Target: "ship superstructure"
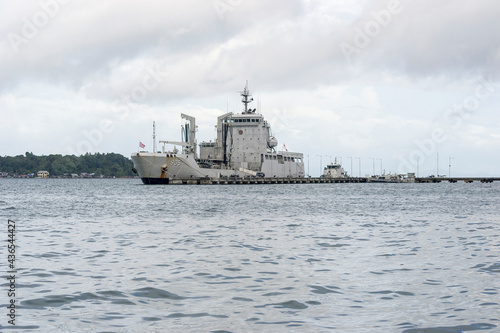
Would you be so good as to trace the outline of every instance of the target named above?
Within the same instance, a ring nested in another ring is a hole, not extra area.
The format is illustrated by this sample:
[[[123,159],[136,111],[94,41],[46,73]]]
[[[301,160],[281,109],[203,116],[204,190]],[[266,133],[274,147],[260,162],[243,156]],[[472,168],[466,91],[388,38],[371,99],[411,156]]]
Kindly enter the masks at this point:
[[[171,179],[180,178],[260,177],[304,177],[304,171],[303,154],[285,151],[276,151],[278,141],[272,134],[270,125],[256,109],[249,108],[249,104],[253,101],[247,84],[241,94],[244,110],[239,114],[227,113],[218,117],[216,128],[217,134],[214,141],[200,142],[199,157],[197,153],[196,124],[195,118],[185,114],[181,114],[186,123],[182,128],[182,141],[159,141],[163,144],[161,152],[142,152],[134,153],[131,157],[134,163],[134,169],[145,184],[169,183]],[[166,145],[182,146],[181,153],[175,148],[171,151],[166,151]]]

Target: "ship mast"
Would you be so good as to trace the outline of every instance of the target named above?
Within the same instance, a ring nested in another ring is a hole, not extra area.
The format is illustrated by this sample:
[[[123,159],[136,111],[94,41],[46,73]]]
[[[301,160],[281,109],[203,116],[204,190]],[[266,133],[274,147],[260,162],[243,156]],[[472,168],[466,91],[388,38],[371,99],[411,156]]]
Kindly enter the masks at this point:
[[[155,121],[153,121],[153,153],[156,153],[156,138],[155,125]]]
[[[242,101],[244,104],[244,113],[249,113],[252,112],[248,110],[248,104],[253,101],[253,97],[252,99],[249,89],[248,91],[248,79],[246,82],[246,85],[243,91],[241,92],[240,93],[242,97]]]

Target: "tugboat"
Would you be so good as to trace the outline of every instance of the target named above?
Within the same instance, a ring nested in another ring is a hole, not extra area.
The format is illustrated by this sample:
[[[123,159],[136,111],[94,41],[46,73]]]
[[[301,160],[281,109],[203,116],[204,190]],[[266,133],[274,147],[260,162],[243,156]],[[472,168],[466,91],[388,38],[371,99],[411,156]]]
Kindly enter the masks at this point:
[[[338,163],[336,158],[335,161],[336,162],[328,164],[326,167],[324,167],[323,175],[319,176],[322,178],[347,178],[347,176],[344,170],[341,165]]]
[[[195,118],[185,114],[180,115],[187,122],[182,126],[181,141],[159,141],[162,145],[161,151],[156,151],[156,138],[153,130],[153,152],[140,151],[131,155],[134,166],[133,170],[141,179],[144,184],[169,184],[174,179],[212,178],[231,177],[290,177],[299,178],[304,177],[304,165],[302,153],[283,151],[277,151],[278,141],[272,134],[270,124],[254,109],[248,107],[253,100],[248,89],[248,81],[241,94],[244,107],[240,114],[227,113],[217,117],[217,137],[212,141],[199,143],[200,153],[197,153],[196,126]],[[174,145],[173,150],[166,150],[166,145]],[[180,153],[176,146],[182,147]]]

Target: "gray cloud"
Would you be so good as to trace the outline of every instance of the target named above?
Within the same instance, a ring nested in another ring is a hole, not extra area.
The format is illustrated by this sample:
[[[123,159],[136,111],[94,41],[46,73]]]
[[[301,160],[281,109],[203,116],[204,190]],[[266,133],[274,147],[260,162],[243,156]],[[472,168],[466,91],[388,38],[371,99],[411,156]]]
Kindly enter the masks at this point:
[[[39,151],[47,152],[60,133],[66,143],[53,148],[59,153],[67,144],[75,146],[81,140],[83,131],[95,128],[102,118],[113,119],[117,127],[96,150],[120,149],[124,154],[137,138],[129,139],[126,134],[135,132],[135,125],[146,129],[151,119],[176,119],[178,111],[193,110],[201,115],[208,110],[224,109],[229,98],[231,108],[238,110],[237,90],[248,80],[268,112],[276,119],[283,136],[300,136],[308,142],[293,138],[287,140],[287,145],[324,150],[332,149],[328,142],[335,142],[334,149],[345,152],[359,146],[359,155],[396,141],[400,154],[414,149],[415,141],[424,140],[437,125],[446,129],[450,139],[443,146],[452,151],[453,145],[467,141],[470,147],[494,147],[498,142],[497,134],[500,125],[496,111],[500,104],[498,90],[479,104],[466,120],[471,123],[454,130],[453,123],[442,121],[446,110],[472,96],[480,80],[500,81],[500,42],[498,12],[500,4],[493,0],[475,2],[464,0],[337,1],[287,0],[266,1],[190,0],[181,2],[165,1],[95,1],[43,0],[37,3],[9,3],[0,13],[0,109],[1,115],[16,113],[12,125],[3,125],[1,139],[21,143],[23,147],[37,144]],[[117,118],[114,113],[124,97],[135,93],[142,98],[133,100],[130,116]],[[37,18],[38,24],[32,37],[24,34]],[[322,132],[320,145],[308,131]],[[355,52],[348,57],[341,45],[350,45]],[[25,148],[9,147],[8,153],[23,153]],[[212,129],[213,123],[204,124],[202,117],[199,128]],[[40,125],[25,123],[23,119],[37,119]],[[279,125],[279,117],[289,117],[285,126]],[[23,39],[13,44],[14,34]],[[42,25],[43,13],[47,15],[48,21]]]
[[[448,76],[450,80],[454,80],[472,75],[498,73],[499,66],[500,36],[494,33],[499,26],[498,19],[495,14],[500,9],[500,5],[494,1],[473,2],[469,1],[408,1],[400,0],[400,14],[392,15],[391,21],[372,41],[371,45],[362,50],[358,58],[354,57],[356,65],[368,71],[379,70],[385,70],[398,75],[408,75],[413,78]],[[374,21],[373,13],[378,13],[387,8],[386,1],[374,1],[357,20],[353,25],[364,30],[369,21]]]
[[[26,44],[20,44],[17,55],[10,47],[8,40],[3,43],[0,73],[4,80],[3,89],[11,88],[26,78],[70,83],[78,88],[94,79],[107,81],[119,65],[130,63],[139,58],[171,68],[179,67],[191,63],[197,72],[185,71],[184,79],[173,73],[176,86],[192,85],[193,80],[199,84],[220,88],[220,84],[234,84],[232,77],[242,76],[264,83],[264,88],[275,89],[360,80],[367,81],[372,73],[388,72],[395,76],[407,75],[416,79],[444,75],[453,80],[463,76],[497,72],[500,55],[500,36],[494,32],[498,26],[495,9],[500,6],[494,0],[477,2],[461,1],[416,1],[400,0],[399,13],[391,16],[390,21],[374,38],[368,37],[371,43],[352,56],[352,63],[347,62],[339,47],[342,42],[353,44],[359,30],[365,32],[370,23],[376,22],[374,14],[388,10],[388,1],[371,1],[363,7],[346,6],[344,2],[336,3],[289,1],[274,2],[272,8],[265,2],[242,1],[219,16],[213,2],[191,0],[180,3],[117,1],[103,3],[91,1],[84,4],[73,2],[61,5],[58,12],[40,32]],[[12,16],[1,30],[3,37],[13,32],[22,36],[23,17],[31,18],[42,8],[18,8],[16,21]]]

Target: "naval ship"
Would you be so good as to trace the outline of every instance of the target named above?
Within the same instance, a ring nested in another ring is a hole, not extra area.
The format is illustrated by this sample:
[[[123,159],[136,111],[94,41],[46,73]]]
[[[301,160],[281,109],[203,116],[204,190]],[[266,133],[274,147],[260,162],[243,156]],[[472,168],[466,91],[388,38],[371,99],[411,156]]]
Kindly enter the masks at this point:
[[[300,178],[304,177],[304,162],[302,153],[283,151],[277,151],[278,141],[272,134],[270,125],[256,109],[249,108],[249,104],[253,101],[247,83],[241,95],[244,108],[240,114],[227,113],[217,117],[217,137],[212,141],[200,143],[198,156],[196,133],[196,118],[185,114],[180,115],[186,121],[181,130],[181,141],[159,141],[162,145],[161,151],[157,151],[155,134],[153,129],[153,152],[140,151],[131,155],[134,166],[133,170],[141,179],[144,184],[169,184],[175,179],[242,177],[287,177]],[[173,150],[167,150],[167,146],[173,146]],[[177,146],[181,147],[181,151],[177,150]]]

